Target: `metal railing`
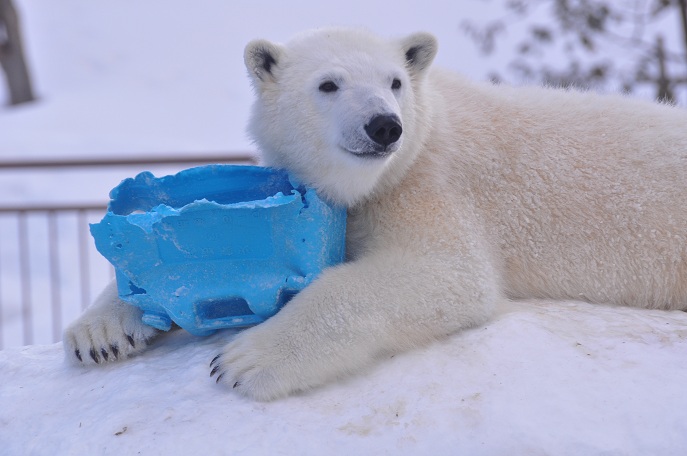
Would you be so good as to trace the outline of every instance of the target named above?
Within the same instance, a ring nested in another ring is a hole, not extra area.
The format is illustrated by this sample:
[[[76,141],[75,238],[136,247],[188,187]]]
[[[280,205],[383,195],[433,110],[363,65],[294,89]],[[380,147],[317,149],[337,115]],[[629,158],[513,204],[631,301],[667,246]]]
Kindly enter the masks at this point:
[[[0,198],[0,349],[7,346],[60,341],[64,325],[75,318],[93,299],[93,291],[98,292],[113,275],[112,267],[95,251],[87,223],[99,221],[104,214],[107,204],[107,194],[99,195],[100,202],[39,203],[3,202]],[[0,180],[3,173],[65,170],[87,172],[92,168],[106,169],[115,172],[117,168],[132,168],[131,172],[119,170],[124,178],[154,166],[198,165],[212,163],[250,164],[256,162],[253,154],[235,154],[221,155],[181,155],[126,158],[93,158],[0,160]]]

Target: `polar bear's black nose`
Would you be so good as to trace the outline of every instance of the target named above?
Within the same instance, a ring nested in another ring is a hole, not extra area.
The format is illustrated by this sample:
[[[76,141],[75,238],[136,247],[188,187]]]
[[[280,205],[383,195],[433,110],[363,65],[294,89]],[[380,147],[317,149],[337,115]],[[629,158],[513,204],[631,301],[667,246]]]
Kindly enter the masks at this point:
[[[400,119],[394,115],[380,115],[375,117],[365,126],[365,130],[370,138],[377,143],[385,147],[398,141],[402,133],[402,128],[400,124]]]

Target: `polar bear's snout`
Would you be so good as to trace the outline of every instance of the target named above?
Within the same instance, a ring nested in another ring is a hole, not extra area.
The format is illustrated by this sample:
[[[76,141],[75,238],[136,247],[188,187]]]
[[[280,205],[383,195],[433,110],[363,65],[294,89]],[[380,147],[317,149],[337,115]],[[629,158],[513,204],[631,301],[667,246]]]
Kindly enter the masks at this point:
[[[365,127],[365,130],[369,138],[386,149],[390,145],[396,142],[400,139],[402,132],[402,127],[398,116],[385,114],[374,117]]]

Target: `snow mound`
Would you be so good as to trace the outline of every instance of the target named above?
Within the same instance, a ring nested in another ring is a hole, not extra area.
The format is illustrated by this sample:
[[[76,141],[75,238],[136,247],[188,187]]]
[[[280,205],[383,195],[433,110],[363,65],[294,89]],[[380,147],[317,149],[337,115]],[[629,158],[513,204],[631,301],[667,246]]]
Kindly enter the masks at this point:
[[[121,364],[90,370],[70,366],[64,362],[62,345],[30,346],[0,351],[0,453],[10,455],[96,454],[473,454],[685,454],[687,443],[687,313],[595,306],[583,303],[517,302],[486,326],[467,331],[426,348],[381,361],[374,369],[323,388],[272,403],[251,402],[214,383],[209,376],[208,362],[236,332],[228,330],[203,339],[180,331],[163,336],[146,353]]]

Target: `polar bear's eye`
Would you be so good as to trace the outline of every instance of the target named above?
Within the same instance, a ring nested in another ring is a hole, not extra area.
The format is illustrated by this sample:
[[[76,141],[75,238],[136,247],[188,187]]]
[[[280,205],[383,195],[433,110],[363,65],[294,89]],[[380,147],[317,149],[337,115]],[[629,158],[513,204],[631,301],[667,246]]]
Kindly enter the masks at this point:
[[[393,80],[391,87],[394,90],[400,89],[401,87],[401,81],[397,78]]]
[[[319,90],[322,92],[329,93],[334,92],[338,90],[338,87],[334,82],[330,81],[325,81],[319,86]]]

